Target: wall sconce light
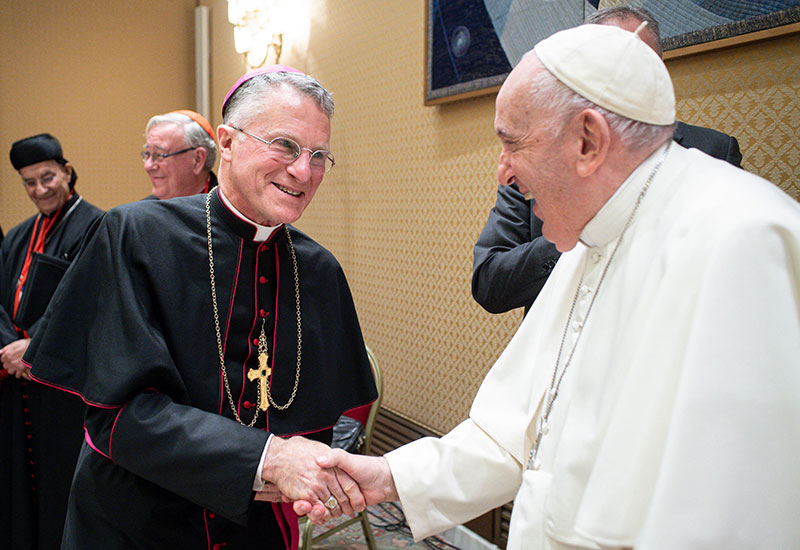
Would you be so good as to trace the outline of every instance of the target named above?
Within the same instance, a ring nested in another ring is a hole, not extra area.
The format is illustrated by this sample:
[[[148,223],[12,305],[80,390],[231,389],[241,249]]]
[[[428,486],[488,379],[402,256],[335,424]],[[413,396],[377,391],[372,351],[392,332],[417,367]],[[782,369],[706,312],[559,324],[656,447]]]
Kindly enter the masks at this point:
[[[251,69],[265,65],[271,48],[275,57],[275,64],[279,63],[283,42],[283,36],[286,22],[287,6],[286,0],[228,0],[228,21],[234,25],[234,43],[236,52],[244,55],[246,64]]]

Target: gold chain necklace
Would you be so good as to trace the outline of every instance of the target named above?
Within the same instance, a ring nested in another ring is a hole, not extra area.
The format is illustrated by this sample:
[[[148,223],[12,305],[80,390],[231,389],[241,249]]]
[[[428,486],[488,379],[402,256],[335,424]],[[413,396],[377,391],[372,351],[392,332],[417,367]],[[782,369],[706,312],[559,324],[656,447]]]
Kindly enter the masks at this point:
[[[570,364],[597,296],[613,259],[650,185],[661,166],[669,149],[669,143],[666,148],[661,154],[641,191],[612,252],[603,270],[586,312],[583,323],[561,371],[558,376],[559,366],[567,335],[579,296],[585,272],[581,275],[568,317],[553,371],[549,388],[546,395],[545,407],[539,421],[536,440],[531,448],[527,465],[527,469],[538,470],[541,466],[541,461],[539,457],[539,449],[544,435],[549,434],[549,418],[554,403],[558,395],[563,378]]]
[[[210,204],[211,193],[207,193],[205,206],[207,231],[210,281],[215,328],[219,359],[225,388],[229,403],[235,418],[241,424],[250,427],[254,426],[261,410],[267,411],[269,404],[279,410],[285,410],[292,404],[296,396],[299,382],[301,367],[302,330],[300,303],[299,279],[296,255],[288,228],[284,225],[293,263],[296,306],[297,328],[297,357],[296,370],[293,391],[287,403],[283,405],[276,404],[272,397],[268,382],[272,370],[267,367],[268,361],[267,347],[265,331],[265,323],[263,319],[258,346],[258,355],[259,367],[255,369],[250,369],[247,376],[249,380],[259,379],[258,392],[258,404],[252,420],[249,424],[244,424],[239,415],[230,388],[225,365],[222,344],[215,284],[215,279],[212,242]]]

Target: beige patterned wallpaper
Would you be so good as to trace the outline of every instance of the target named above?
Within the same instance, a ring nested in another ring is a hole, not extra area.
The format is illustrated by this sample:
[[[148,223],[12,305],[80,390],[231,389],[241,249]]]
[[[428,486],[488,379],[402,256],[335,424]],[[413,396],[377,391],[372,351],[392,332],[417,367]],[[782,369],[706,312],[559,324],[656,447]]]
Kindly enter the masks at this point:
[[[743,154],[743,167],[772,181],[796,199],[800,201],[800,33],[785,37],[668,61],[667,65],[673,77],[678,103],[678,112],[680,119],[694,124],[712,127],[737,137]]]

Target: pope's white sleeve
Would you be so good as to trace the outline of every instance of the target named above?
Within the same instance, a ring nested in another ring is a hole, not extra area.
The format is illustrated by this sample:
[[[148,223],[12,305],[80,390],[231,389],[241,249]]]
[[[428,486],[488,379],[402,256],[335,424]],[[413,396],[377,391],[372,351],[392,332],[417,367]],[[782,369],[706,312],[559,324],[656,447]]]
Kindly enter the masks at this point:
[[[417,541],[464,522],[512,500],[521,484],[522,465],[518,462],[472,421],[468,419],[442,438],[425,438],[406,445],[386,455],[408,523]]]

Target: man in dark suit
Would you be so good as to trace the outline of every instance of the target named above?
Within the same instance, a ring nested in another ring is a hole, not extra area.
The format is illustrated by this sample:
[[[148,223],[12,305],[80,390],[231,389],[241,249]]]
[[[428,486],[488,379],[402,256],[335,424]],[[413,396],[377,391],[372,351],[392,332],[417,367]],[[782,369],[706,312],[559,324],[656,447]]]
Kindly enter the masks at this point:
[[[534,202],[525,198],[514,183],[510,185],[499,185],[495,207],[491,210],[487,223],[474,247],[472,293],[475,300],[490,313],[501,313],[524,306],[526,313],[540,292],[560,255],[555,246],[542,236],[542,222],[532,212]],[[719,131],[678,122],[673,140],[685,148],[695,148],[741,168],[742,156],[736,139]],[[596,11],[585,23],[614,25],[632,32],[645,20],[647,25],[640,35],[647,44],[661,56],[662,52],[658,23],[648,11],[638,8],[617,7]]]

